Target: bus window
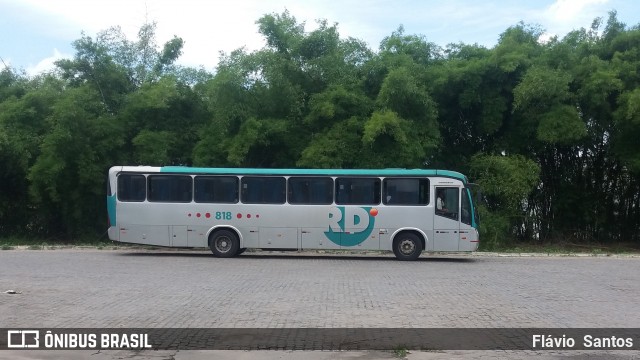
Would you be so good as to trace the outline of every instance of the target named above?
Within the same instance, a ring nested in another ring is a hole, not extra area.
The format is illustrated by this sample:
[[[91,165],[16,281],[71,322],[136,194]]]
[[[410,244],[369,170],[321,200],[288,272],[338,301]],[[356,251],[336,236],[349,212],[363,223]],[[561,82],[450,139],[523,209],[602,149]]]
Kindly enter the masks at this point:
[[[154,202],[191,202],[192,198],[192,180],[191,176],[171,175],[150,175],[148,183],[148,200]]]
[[[376,178],[336,178],[336,204],[353,205],[376,205],[380,203],[380,179]]]
[[[241,181],[242,190],[241,194],[243,203],[264,204],[285,204],[286,184],[284,177],[243,177]]]
[[[316,177],[307,178],[297,177],[291,177],[289,180],[289,198],[288,200],[290,204],[331,204],[333,201],[333,180],[330,178]]]
[[[427,205],[429,202],[429,179],[423,179],[391,178],[386,178],[383,183],[383,203],[387,205]]]
[[[465,189],[461,189],[461,222],[468,225],[472,225],[472,215],[470,198],[470,194],[468,189],[464,188]]]
[[[194,201],[201,203],[238,203],[238,178],[234,176],[196,176],[194,179]]]
[[[145,200],[146,196],[146,179],[144,175],[124,174],[119,174],[117,181],[117,190],[118,200],[122,201],[133,202],[141,202]]]
[[[459,188],[447,188],[438,187],[436,190],[436,207],[435,214],[441,216],[449,218],[454,220],[458,220],[459,194]]]

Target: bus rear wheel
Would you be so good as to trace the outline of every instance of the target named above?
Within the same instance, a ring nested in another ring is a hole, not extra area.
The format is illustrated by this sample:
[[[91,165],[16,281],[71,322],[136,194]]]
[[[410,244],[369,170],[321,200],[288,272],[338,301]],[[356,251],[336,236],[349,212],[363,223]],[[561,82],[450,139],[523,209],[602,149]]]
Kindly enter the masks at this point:
[[[419,237],[412,233],[408,232],[404,232],[397,235],[393,243],[393,250],[395,255],[398,260],[406,261],[410,261],[415,260],[419,257],[422,251],[422,245]]]
[[[237,235],[233,231],[225,230],[219,230],[212,234],[209,242],[209,246],[214,256],[219,257],[233,257],[238,253],[239,249],[239,240]]]

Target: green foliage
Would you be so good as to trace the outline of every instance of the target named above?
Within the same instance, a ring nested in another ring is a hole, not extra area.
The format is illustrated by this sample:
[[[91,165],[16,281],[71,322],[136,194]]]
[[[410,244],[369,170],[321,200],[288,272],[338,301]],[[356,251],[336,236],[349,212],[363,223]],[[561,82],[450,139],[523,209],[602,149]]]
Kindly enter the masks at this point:
[[[514,109],[523,109],[527,111],[538,108],[546,109],[551,105],[565,101],[569,96],[569,84],[571,80],[570,75],[564,71],[534,66],[527,70],[523,78],[513,91],[514,95]]]
[[[490,209],[504,209],[510,211],[517,211],[527,196],[535,187],[539,182],[540,169],[539,165],[535,162],[520,155],[507,156],[478,154],[472,158],[470,166],[471,170],[471,175],[475,178],[482,189],[483,194],[494,200],[488,204]]]
[[[525,203],[529,195],[539,183],[540,167],[535,162],[520,155],[508,156],[478,154],[472,158],[470,165],[472,175],[481,187],[486,202],[479,207],[481,223],[481,239],[487,243],[482,245],[487,249],[503,246],[512,240],[511,229],[515,227],[529,215],[525,211]]]
[[[405,35],[403,26],[400,26],[397,30],[393,32],[391,36],[385,37],[380,44],[380,49],[382,53],[401,54],[408,55],[415,64],[425,65],[430,63],[439,57],[440,49],[436,44],[427,42],[425,36],[421,35]]]
[[[361,118],[353,117],[345,121],[337,123],[327,131],[313,136],[309,144],[303,151],[296,165],[305,168],[357,168],[363,157],[362,143],[361,142],[364,122]]]
[[[49,76],[37,78],[29,82],[17,76],[11,81],[4,84],[12,95],[0,103],[0,166],[3,170],[0,174],[0,226],[0,232],[8,234],[18,234],[26,232],[28,228],[38,228],[38,221],[35,215],[34,206],[30,205],[29,184],[26,180],[29,170],[41,152],[40,146],[43,137],[49,130],[49,126],[46,120],[53,110],[53,104],[62,92],[61,82]]]
[[[27,90],[27,83],[26,78],[22,75],[17,73],[11,68],[6,67],[0,70],[0,102],[12,97],[18,98],[24,95]]]
[[[504,139],[495,136],[504,132],[505,126],[509,124],[512,81],[497,69],[491,58],[491,50],[475,45],[451,44],[445,51],[448,57],[425,69],[425,81],[429,92],[437,106],[437,122],[440,140],[435,152],[428,160],[428,166],[435,167],[453,168],[464,172],[468,172],[468,162],[475,153],[486,150]]]
[[[375,155],[367,163],[374,167],[420,167],[436,148],[440,139],[437,123],[437,107],[427,92],[416,80],[404,66],[392,70],[388,73],[383,82],[377,97],[377,105],[381,110],[375,111],[365,125],[363,137],[363,143],[369,146]]]
[[[257,21],[259,27],[259,31],[265,38],[268,46],[281,53],[288,53],[292,47],[296,46],[302,38],[304,33],[304,24],[298,24],[295,17],[291,16],[289,12],[286,11],[282,14],[272,14],[266,15]]]
[[[177,81],[174,77],[166,76],[153,83],[144,84],[137,91],[126,96],[119,114],[117,121],[125,130],[128,136],[125,144],[131,144],[134,162],[139,164],[152,165],[187,164],[191,163],[191,154],[193,147],[198,138],[198,132],[205,120],[206,113],[205,106],[193,89]]]
[[[165,165],[171,164],[171,159],[168,150],[173,147],[174,139],[174,134],[168,131],[154,131],[145,129],[140,131],[132,140],[132,142],[135,148],[136,158],[136,162],[140,164]]]
[[[305,118],[305,123],[310,125],[314,129],[323,129],[328,128],[337,122],[344,121],[353,116],[358,116],[362,117],[367,116],[372,112],[372,101],[363,94],[354,91],[350,91],[342,86],[338,85],[336,86],[331,86],[324,91],[313,95],[310,100],[309,110],[308,114]]]
[[[246,167],[252,164],[259,164],[265,167],[285,167],[282,165],[278,165],[273,153],[265,152],[266,149],[270,148],[275,152],[278,144],[285,141],[287,125],[286,121],[279,119],[270,119],[258,120],[253,118],[244,122],[240,128],[238,134],[228,142],[228,160],[233,166],[242,167]]]
[[[425,89],[420,86],[408,68],[402,67],[390,71],[384,80],[377,99],[379,106],[384,108],[388,108],[396,112],[404,118],[427,123],[434,123],[437,116],[436,106],[431,99]]]
[[[542,116],[537,132],[537,138],[542,141],[558,144],[570,144],[581,139],[587,135],[586,127],[584,123],[580,118],[577,108],[566,105],[558,105]]]
[[[94,228],[104,207],[99,205],[99,199],[103,198],[103,189],[104,174],[114,160],[115,149],[122,144],[122,134],[113,122],[113,118],[104,112],[99,95],[89,87],[81,87],[76,89],[66,91],[63,98],[59,99],[49,119],[51,130],[42,140],[41,153],[29,171],[28,178],[31,184],[30,190],[36,203],[44,213],[42,217],[49,213],[56,215],[49,218],[50,223],[41,223],[48,230],[66,231],[71,238],[83,229]]]
[[[374,112],[371,117],[364,125],[364,129],[362,140],[366,150],[370,155],[361,161],[367,167],[377,168],[392,167],[419,167],[426,157],[426,148],[432,148],[431,144],[428,139],[421,139],[412,122],[401,118],[393,111],[386,110],[381,112],[379,111]]]
[[[640,139],[640,89],[634,89],[621,95],[619,99],[619,107],[614,116],[617,127],[616,136],[614,146],[614,151],[629,168],[637,174],[640,174],[640,142],[637,140]]]
[[[395,347],[394,346],[393,352],[396,357],[401,358],[406,358],[407,354],[409,353],[405,345],[399,345]]]
[[[499,66],[501,70],[507,73],[513,73],[517,71],[528,67],[541,51],[541,46],[538,40],[544,31],[539,27],[521,23],[511,27],[501,34],[498,45],[494,49],[493,55],[495,63]]]
[[[480,220],[481,218],[479,229],[481,241],[480,246],[481,250],[487,251],[496,250],[500,250],[512,244],[513,240],[512,227],[515,221],[513,221],[505,214],[498,212],[491,212],[483,205],[479,205],[478,212]]]
[[[386,135],[394,141],[404,145],[408,144],[408,132],[410,131],[409,122],[401,118],[395,113],[391,111],[386,111],[382,112],[374,112],[371,118],[364,126],[364,131],[363,142],[370,145],[380,136]]]

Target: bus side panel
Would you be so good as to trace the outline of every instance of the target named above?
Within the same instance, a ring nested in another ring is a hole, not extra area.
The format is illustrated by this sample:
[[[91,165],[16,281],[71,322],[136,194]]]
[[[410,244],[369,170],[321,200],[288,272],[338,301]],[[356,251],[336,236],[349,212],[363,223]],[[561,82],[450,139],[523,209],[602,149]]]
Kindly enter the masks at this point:
[[[347,228],[341,237],[341,249],[346,250],[352,249],[357,250],[379,250],[380,246],[379,229],[373,228],[364,241],[358,243],[354,245],[350,242],[348,237],[352,234],[358,233],[364,231],[360,228]]]
[[[298,249],[297,233],[298,233],[296,228],[284,227],[264,227],[259,230],[260,235],[259,239],[261,248],[291,249]]]
[[[327,227],[322,228],[318,227],[301,227],[301,249],[340,249],[340,245],[335,243],[328,238],[325,234]]]
[[[155,204],[152,206],[145,202],[118,202],[118,223],[119,241],[129,243],[136,243],[163,246],[171,246],[171,240],[170,233],[173,231],[170,225],[171,206],[176,206],[173,204]]]
[[[460,232],[459,251],[476,251],[478,247],[479,243],[479,238],[477,230],[472,227],[465,224],[462,224]]]
[[[118,241],[117,219],[116,212],[116,207],[117,201],[115,193],[114,195],[107,196],[107,209],[109,226],[108,231],[108,236],[110,240],[114,241]]]
[[[260,219],[260,247],[268,247],[294,249],[339,249],[339,243],[332,242],[325,234],[329,229],[329,221],[328,219],[331,205],[290,205],[268,205],[262,208]]]
[[[170,239],[169,234],[170,228],[169,226],[155,225],[157,226],[149,225],[122,224],[119,230],[121,242],[153,245],[162,246],[170,246]]]
[[[196,248],[208,247],[206,236],[207,233],[210,228],[209,226],[201,226],[191,225],[187,227],[187,246],[190,247],[198,247]]]
[[[426,235],[425,243],[427,252],[432,250],[432,242],[429,237],[433,232],[429,229],[433,229],[433,214],[434,210],[432,206],[379,206],[375,226],[378,231],[380,239],[380,250],[392,251],[393,242],[392,235],[399,230],[406,229],[417,229]]]

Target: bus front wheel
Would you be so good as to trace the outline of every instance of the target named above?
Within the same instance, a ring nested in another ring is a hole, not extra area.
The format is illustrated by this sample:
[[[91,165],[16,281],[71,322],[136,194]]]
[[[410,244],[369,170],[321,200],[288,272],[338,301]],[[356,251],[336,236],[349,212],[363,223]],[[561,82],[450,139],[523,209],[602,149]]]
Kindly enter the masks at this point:
[[[404,232],[397,235],[393,243],[393,250],[395,255],[398,260],[408,261],[415,260],[418,258],[422,251],[422,244],[419,237],[412,233],[408,232]]]
[[[239,248],[239,240],[237,234],[231,231],[227,230],[220,230],[212,234],[209,244],[211,250],[215,257],[231,257],[235,256],[238,252]]]

